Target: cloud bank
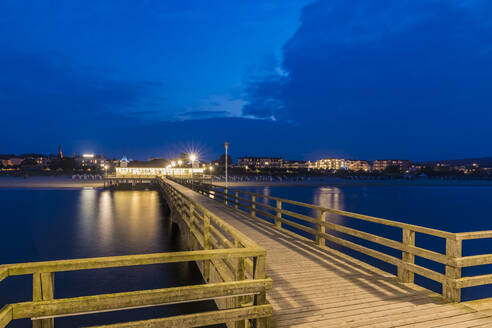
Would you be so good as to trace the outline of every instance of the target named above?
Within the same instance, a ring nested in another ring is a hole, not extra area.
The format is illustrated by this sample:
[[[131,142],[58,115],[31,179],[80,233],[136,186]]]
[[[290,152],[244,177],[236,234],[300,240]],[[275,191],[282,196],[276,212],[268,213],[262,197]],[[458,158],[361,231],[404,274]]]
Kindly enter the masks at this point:
[[[398,147],[409,150],[408,155],[417,154],[417,149],[425,156],[431,156],[433,147],[445,146],[444,151],[451,155],[455,146],[455,152],[480,151],[474,148],[474,138],[492,138],[490,123],[492,119],[492,22],[490,18],[492,2],[486,0],[452,1],[423,0],[419,1],[395,0],[381,1],[327,0],[316,2],[304,8],[300,27],[284,46],[282,68],[287,74],[269,76],[250,81],[247,90],[248,104],[243,107],[243,114],[266,118],[270,117],[320,129],[319,136],[353,154],[368,155],[364,148],[371,147],[376,152],[383,149],[389,154],[396,153],[393,149]]]

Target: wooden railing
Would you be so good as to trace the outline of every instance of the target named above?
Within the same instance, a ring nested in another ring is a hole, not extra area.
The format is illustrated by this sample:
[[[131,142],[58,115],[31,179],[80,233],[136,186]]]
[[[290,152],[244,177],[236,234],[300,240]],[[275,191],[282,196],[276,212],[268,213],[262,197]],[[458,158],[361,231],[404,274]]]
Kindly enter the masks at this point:
[[[193,225],[192,234],[195,241],[190,251],[66,260],[0,265],[0,282],[9,276],[24,275],[33,275],[33,294],[32,301],[5,305],[0,311],[0,328],[6,327],[14,319],[32,318],[34,327],[54,327],[54,318],[61,316],[70,316],[143,307],[211,300],[224,303],[228,307],[213,311],[134,322],[118,323],[103,327],[172,327],[191,326],[196,327],[224,323],[231,327],[266,326],[272,313],[272,306],[266,302],[266,292],[271,286],[271,280],[266,278],[265,267],[266,251],[234,228],[185,197],[161,179],[159,183],[164,191],[163,195],[175,204],[169,204],[174,208],[181,207],[180,215],[185,215],[184,208],[191,209],[192,215],[180,218],[176,212],[172,214],[174,220],[181,220]],[[55,272],[60,272],[182,262],[200,262],[205,284],[167,288],[58,299],[54,297]],[[224,279],[214,282],[215,272],[220,272]],[[227,264],[228,272],[222,267],[223,263]]]
[[[327,241],[387,263],[396,266],[398,279],[404,283],[414,283],[414,273],[442,284],[442,296],[449,302],[460,302],[462,288],[492,284],[492,274],[479,275],[462,277],[462,268],[492,264],[492,254],[462,256],[462,241],[467,240],[492,238],[492,231],[486,231],[459,233],[453,233],[395,221],[304,203],[236,189],[230,189],[208,184],[202,184],[194,182],[192,187],[197,191],[211,198],[242,211],[254,218],[289,233],[306,234],[320,247],[326,247]],[[349,227],[327,219],[328,214],[332,214],[374,224],[398,228],[401,234],[401,241],[380,236]],[[436,237],[445,240],[445,254],[416,246],[415,241],[415,233]],[[428,268],[415,263],[415,257],[420,257],[446,266],[444,272]],[[394,256],[373,248],[362,245],[361,240],[401,252],[401,256]],[[285,209],[284,204],[293,205],[318,214],[312,216]],[[188,180],[175,180],[189,187],[193,184]],[[298,222],[293,222],[293,218]]]

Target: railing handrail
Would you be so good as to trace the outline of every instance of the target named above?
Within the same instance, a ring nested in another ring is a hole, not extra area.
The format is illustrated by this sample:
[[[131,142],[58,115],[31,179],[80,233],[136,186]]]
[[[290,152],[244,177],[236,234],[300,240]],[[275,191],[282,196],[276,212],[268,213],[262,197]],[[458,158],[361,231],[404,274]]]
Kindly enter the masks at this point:
[[[175,189],[176,192],[180,193],[181,196],[190,202],[194,203],[195,209],[198,209],[203,212],[210,216],[215,222],[221,224],[221,226],[228,230],[228,232],[235,236],[246,246],[253,247],[257,247],[262,248],[257,243],[237,229],[223,220],[218,216],[214,213],[198,203],[195,202],[190,198],[179,191]],[[165,182],[164,178],[158,176],[158,180]]]
[[[32,274],[42,272],[62,272],[121,267],[182,262],[227,258],[250,257],[261,255],[265,255],[266,251],[262,248],[236,248],[188,251],[157,253],[130,255],[88,258],[61,260],[6,264],[0,266],[0,277]]]
[[[326,207],[311,204],[263,194],[228,187],[227,190],[251,195],[262,198],[283,201],[281,202],[304,207],[329,212],[340,215],[385,225],[400,228],[409,229],[418,232],[438,237],[459,240],[486,239],[492,238],[492,230],[488,230],[465,232],[451,232],[443,230],[410,224],[394,220],[380,218],[363,214]],[[206,183],[201,184],[209,185],[215,188],[227,189],[225,187]],[[224,192],[220,190],[214,190],[217,192],[224,194]],[[259,202],[256,204],[262,206]]]
[[[449,232],[437,229],[414,225],[393,220],[380,218],[362,214],[316,205],[311,204],[277,197],[273,196],[256,193],[233,188],[227,188],[227,190],[255,196],[258,197],[273,200],[278,200],[285,203],[331,213],[376,223],[399,228],[408,229],[418,232],[444,238],[450,238],[457,239],[457,233]],[[225,189],[225,187],[209,184],[211,186],[215,188],[221,188]],[[220,190],[214,190],[217,192],[224,194],[224,192]],[[490,231],[491,237],[492,239],[492,231]],[[258,202],[257,205],[261,205]]]

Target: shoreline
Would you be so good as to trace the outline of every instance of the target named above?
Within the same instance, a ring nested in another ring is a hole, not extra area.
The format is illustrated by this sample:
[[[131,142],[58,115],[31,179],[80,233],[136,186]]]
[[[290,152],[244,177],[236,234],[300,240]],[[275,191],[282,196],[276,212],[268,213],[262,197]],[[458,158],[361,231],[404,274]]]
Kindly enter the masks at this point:
[[[492,187],[492,180],[440,180],[436,179],[408,180],[348,180],[336,178],[328,178],[321,180],[316,179],[314,180],[296,182],[292,181],[281,182],[277,181],[236,181],[228,182],[228,186],[232,188],[265,187],[321,187],[364,186],[368,187],[375,186],[385,186],[389,187],[400,186],[439,187]],[[57,177],[29,177],[25,179],[22,177],[0,177],[0,188],[8,188],[17,189],[21,188],[30,189],[71,189],[94,188],[104,188],[104,180],[73,180],[68,176],[59,176]],[[224,187],[225,182],[213,182],[213,184],[220,187]]]
[[[488,180],[431,180],[427,179],[419,180],[349,180],[332,178],[324,180],[294,182],[290,181],[286,182],[271,181],[256,181],[228,182],[228,186],[232,188],[249,187],[292,187],[296,186],[309,187],[320,187],[361,186],[365,186],[369,187],[374,186],[386,186],[390,187],[399,186],[439,187],[492,187],[492,181]],[[223,187],[225,186],[225,182],[213,182],[213,185]]]
[[[25,179],[22,177],[0,177],[0,188],[25,189],[72,189],[95,188],[104,188],[104,180],[72,180],[72,178],[67,176],[62,176],[60,177],[29,177]]]

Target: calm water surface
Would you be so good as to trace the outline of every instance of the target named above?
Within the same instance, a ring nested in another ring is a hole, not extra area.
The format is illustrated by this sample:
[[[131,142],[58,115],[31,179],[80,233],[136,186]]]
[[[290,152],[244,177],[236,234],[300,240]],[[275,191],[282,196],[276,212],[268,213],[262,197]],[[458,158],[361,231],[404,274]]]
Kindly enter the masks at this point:
[[[325,187],[298,186],[294,187],[255,187],[241,188],[249,191],[357,213],[453,232],[461,232],[483,230],[492,230],[492,187],[482,186],[463,187],[451,186],[359,186]],[[389,238],[401,241],[401,230],[330,214],[327,218],[338,223]],[[465,241],[463,245],[463,255],[470,255],[492,253],[492,239]],[[443,253],[445,253],[445,243],[443,239],[416,233],[416,245]],[[492,297],[492,286],[488,286],[463,289],[463,301],[481,297]],[[331,244],[331,246],[395,274],[395,267],[339,246]],[[400,256],[400,252],[365,241],[360,240],[332,231],[335,234],[364,245],[395,256]],[[492,265],[463,269],[463,276],[492,273]],[[416,282],[440,293],[441,285],[416,275]],[[416,263],[444,273],[444,266],[418,257]],[[316,217],[317,212],[294,206],[283,205],[284,208]],[[297,222],[295,218],[289,218]]]
[[[185,250],[177,231],[169,228],[164,205],[156,191],[107,191],[91,189],[75,190],[50,190],[0,189],[0,264],[22,262],[92,257],[137,254]],[[60,298],[147,289],[162,288],[204,283],[195,263],[177,263],[175,264],[153,265],[128,268],[106,269],[61,273],[55,275],[55,297]],[[59,327],[83,326],[174,315],[214,309],[212,302],[202,302],[191,305],[177,305],[55,319],[55,324]],[[0,307],[7,303],[29,301],[32,296],[32,276],[18,276],[8,278],[0,283]],[[31,327],[30,320],[12,322],[12,327]]]

